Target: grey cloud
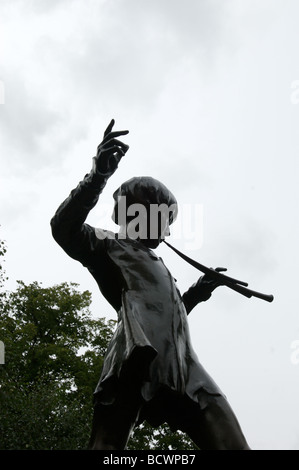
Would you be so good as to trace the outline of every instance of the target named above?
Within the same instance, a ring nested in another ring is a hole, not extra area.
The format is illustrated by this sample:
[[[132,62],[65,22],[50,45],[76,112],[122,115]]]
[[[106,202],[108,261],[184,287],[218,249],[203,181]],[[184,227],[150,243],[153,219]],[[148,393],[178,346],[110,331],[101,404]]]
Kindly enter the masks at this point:
[[[61,116],[56,112],[47,107],[45,102],[39,96],[34,94],[34,90],[27,91],[25,84],[20,77],[15,77],[6,75],[5,84],[5,105],[1,106],[0,113],[0,119],[2,130],[2,141],[9,149],[9,157],[19,160],[19,163],[27,166],[29,162],[34,165],[39,163],[41,156],[38,152],[39,148],[39,139],[51,129],[59,123]],[[26,157],[26,164],[23,158]]]
[[[238,221],[229,231],[225,230],[217,234],[221,238],[221,242],[217,250],[220,256],[228,262],[233,269],[239,270],[242,275],[249,278],[244,280],[250,282],[250,287],[254,288],[253,284],[262,277],[267,283],[267,279],[277,267],[278,261],[275,256],[275,247],[277,243],[277,238],[275,234],[270,231],[269,227],[261,222],[257,217],[250,217],[247,213],[246,218],[241,216]]]
[[[68,41],[63,44],[52,38],[52,51],[62,67],[63,78],[73,90],[77,89],[90,105],[95,101],[103,105],[108,95],[110,102],[114,99],[116,108],[120,104],[132,107],[153,106],[177,69],[189,57],[194,57],[194,51],[199,51],[195,65],[201,73],[200,66],[207,61],[212,62],[220,47],[223,48],[225,41],[223,36],[227,34],[223,2],[189,1],[187,6],[180,1],[155,2],[129,1],[114,1],[96,4],[88,1],[82,8],[82,14],[89,29],[82,35],[80,24],[74,29]]]
[[[77,0],[50,0],[52,1],[46,0],[28,0],[25,2],[22,0],[2,0],[2,4],[5,6],[21,9],[24,9],[24,12],[29,13],[33,12],[40,13],[46,13],[58,7],[64,7],[68,4],[75,3]]]
[[[13,57],[13,69],[7,70],[6,87],[6,105],[2,108],[0,116],[4,138],[19,159],[26,153],[29,161],[39,166],[41,148],[40,143],[42,138],[48,138],[58,148],[66,149],[69,144],[59,134],[59,127],[65,129],[73,124],[68,122],[70,115],[77,123],[69,132],[77,138],[86,134],[90,121],[106,111],[127,109],[149,115],[155,110],[155,106],[174,75],[188,57],[197,57],[194,51],[201,51],[194,65],[201,75],[201,59],[207,56],[212,61],[225,35],[225,9],[221,2],[189,0],[188,7],[180,1],[161,1],[141,2],[136,0],[99,2],[72,2],[68,16],[67,1],[61,2],[30,1],[30,8],[23,12],[29,20],[33,11],[42,12],[64,4],[64,9],[60,9],[61,16],[49,15],[49,23],[55,32],[57,17],[61,28],[66,17],[70,33],[63,40],[59,34],[37,36],[29,61],[19,69],[17,57]],[[35,90],[34,81],[30,84],[30,73],[39,73],[40,91]],[[23,9],[23,3],[15,1],[9,4]],[[40,66],[30,72],[31,62]],[[51,155],[44,155],[50,163]]]

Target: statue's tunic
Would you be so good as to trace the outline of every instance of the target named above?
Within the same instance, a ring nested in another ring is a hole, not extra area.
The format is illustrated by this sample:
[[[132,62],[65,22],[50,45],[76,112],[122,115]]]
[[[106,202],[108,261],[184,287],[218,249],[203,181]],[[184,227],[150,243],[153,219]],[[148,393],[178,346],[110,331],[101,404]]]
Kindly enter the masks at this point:
[[[139,373],[141,395],[147,403],[153,402],[161,390],[169,390],[188,397],[195,402],[199,401],[200,391],[204,390],[210,394],[222,395],[221,391],[199,362],[191,343],[186,311],[183,299],[176,286],[175,281],[161,259],[152,251],[136,240],[124,239],[105,231],[96,229],[85,223],[87,215],[97,202],[98,198],[108,178],[92,171],[59,207],[51,222],[54,238],[69,255],[86,266],[95,279],[103,295],[118,313],[118,324],[107,350],[101,376],[95,392],[98,402],[112,405],[118,392],[126,383],[126,378]],[[185,293],[184,300],[188,301]],[[145,416],[150,423],[150,418]]]

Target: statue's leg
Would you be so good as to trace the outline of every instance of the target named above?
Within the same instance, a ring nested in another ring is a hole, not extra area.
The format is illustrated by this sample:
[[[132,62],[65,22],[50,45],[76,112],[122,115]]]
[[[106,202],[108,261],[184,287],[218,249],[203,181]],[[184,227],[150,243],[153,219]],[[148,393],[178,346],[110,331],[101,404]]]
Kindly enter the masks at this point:
[[[198,405],[198,412],[193,412],[193,416],[192,425],[188,428],[187,433],[200,449],[205,450],[250,450],[237,419],[227,400],[221,396],[216,396],[205,394],[205,406],[200,408]]]
[[[93,450],[121,450],[125,448],[130,436],[131,431],[135,421],[135,417],[126,412],[126,410],[117,409],[117,407],[112,405],[96,405],[94,409],[93,424],[89,448]]]
[[[118,397],[112,405],[95,404],[94,411],[92,429],[89,448],[95,450],[121,450],[125,449],[131,433],[138,418],[140,409],[142,405],[142,401],[137,394],[129,394],[124,391],[122,395]]]

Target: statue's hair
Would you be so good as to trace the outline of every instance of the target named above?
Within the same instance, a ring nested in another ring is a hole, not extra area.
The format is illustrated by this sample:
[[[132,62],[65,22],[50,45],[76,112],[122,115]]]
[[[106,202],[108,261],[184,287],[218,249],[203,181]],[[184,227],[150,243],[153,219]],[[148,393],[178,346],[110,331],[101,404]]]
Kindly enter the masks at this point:
[[[113,196],[115,203],[112,219],[118,224],[118,220],[119,198],[125,196],[126,198],[126,207],[136,203],[144,205],[148,209],[152,203],[158,205],[165,204],[173,209],[169,214],[169,224],[173,223],[177,215],[178,210],[177,207],[177,200],[164,184],[154,178],[145,176],[141,176],[139,177],[133,177],[125,182],[114,192]]]

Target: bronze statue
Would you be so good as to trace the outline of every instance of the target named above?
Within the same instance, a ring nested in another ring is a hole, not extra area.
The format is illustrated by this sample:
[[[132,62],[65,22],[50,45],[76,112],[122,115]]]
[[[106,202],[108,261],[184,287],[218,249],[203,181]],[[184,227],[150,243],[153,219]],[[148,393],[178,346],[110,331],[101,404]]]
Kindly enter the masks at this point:
[[[67,254],[84,265],[96,280],[101,292],[118,314],[117,328],[107,350],[101,375],[94,394],[94,416],[89,448],[113,450],[125,449],[131,432],[135,426],[145,420],[155,427],[165,422],[174,430],[179,429],[188,434],[200,449],[249,450],[248,445],[237,420],[225,396],[199,362],[191,344],[187,316],[197,304],[210,298],[213,290],[223,283],[205,273],[186,293],[181,296],[174,279],[162,260],[153,251],[169,233],[169,226],[176,218],[177,202],[172,193],[161,182],[149,177],[134,178],[124,183],[114,194],[115,204],[113,219],[121,226],[118,234],[94,228],[84,222],[89,212],[95,206],[108,178],[112,176],[129,147],[116,138],[126,135],[129,131],[113,131],[114,119],[106,129],[102,143],[98,146],[92,169],[59,207],[51,222],[53,236]],[[151,207],[163,205],[164,211],[150,213]],[[145,209],[136,222],[136,207]],[[125,199],[128,210],[123,212],[121,205]],[[224,268],[216,268],[215,272],[220,273]]]

